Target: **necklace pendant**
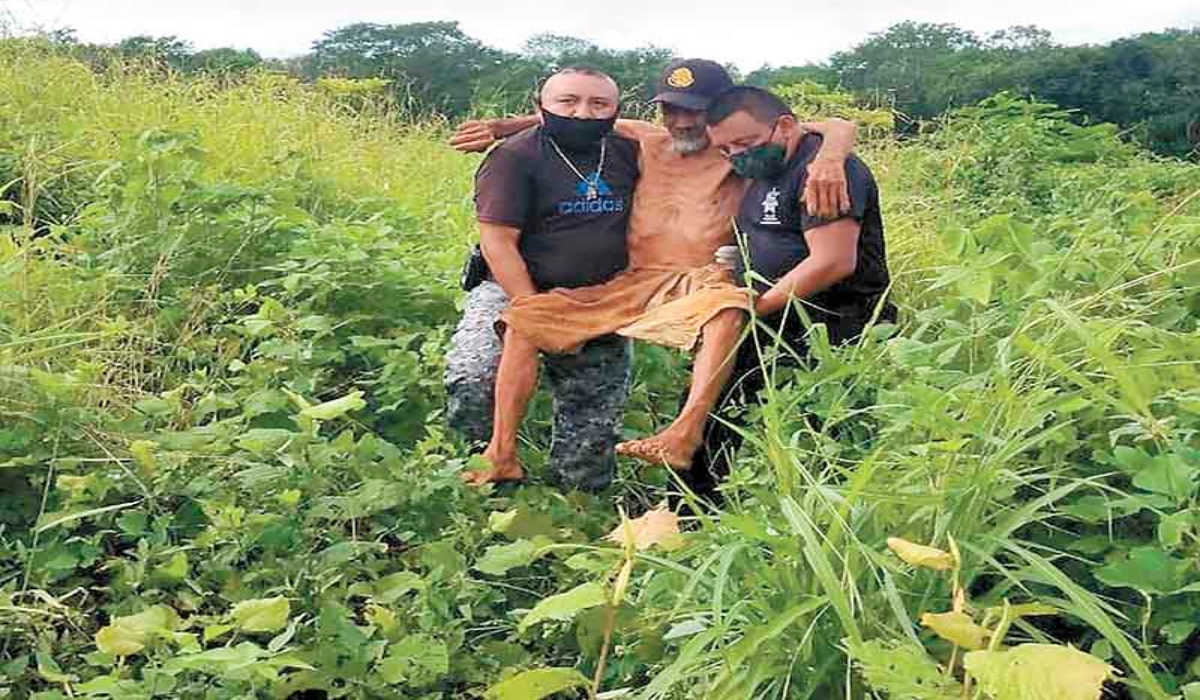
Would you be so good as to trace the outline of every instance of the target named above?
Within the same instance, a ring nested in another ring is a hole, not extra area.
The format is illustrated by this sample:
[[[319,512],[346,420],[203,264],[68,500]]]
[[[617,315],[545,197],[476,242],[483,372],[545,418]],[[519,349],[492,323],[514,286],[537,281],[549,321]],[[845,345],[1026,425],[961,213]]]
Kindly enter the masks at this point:
[[[594,200],[598,198],[599,194],[597,186],[593,183],[589,183],[586,192],[586,200]]]

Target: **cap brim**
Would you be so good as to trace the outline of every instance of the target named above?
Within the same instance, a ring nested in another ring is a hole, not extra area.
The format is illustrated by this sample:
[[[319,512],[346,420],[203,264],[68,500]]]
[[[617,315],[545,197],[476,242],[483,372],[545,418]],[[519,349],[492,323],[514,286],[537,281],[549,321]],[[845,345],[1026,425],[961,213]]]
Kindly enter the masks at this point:
[[[671,91],[665,91],[660,93],[653,98],[653,102],[670,104],[685,109],[696,111],[703,111],[707,110],[712,101],[711,98],[705,97],[697,94]]]

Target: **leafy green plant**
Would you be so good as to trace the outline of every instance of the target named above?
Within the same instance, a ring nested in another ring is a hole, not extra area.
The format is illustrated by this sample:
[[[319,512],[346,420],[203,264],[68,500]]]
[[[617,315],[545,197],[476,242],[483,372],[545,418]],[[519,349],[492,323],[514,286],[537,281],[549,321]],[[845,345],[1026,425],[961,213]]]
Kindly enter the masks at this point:
[[[622,468],[614,491],[592,497],[532,485],[474,493],[457,480],[470,454],[442,428],[441,356],[456,314],[455,270],[474,232],[469,197],[472,160],[445,148],[440,124],[411,124],[387,110],[347,108],[343,97],[276,74],[252,71],[224,81],[117,64],[94,70],[41,45],[0,41],[0,139],[7,173],[0,253],[0,693],[16,698],[467,698],[545,695],[641,698],[824,698],[884,689],[892,697],[961,697],[964,682],[1000,698],[1013,667],[1042,662],[1040,646],[1072,647],[1114,669],[1135,699],[1197,695],[1200,587],[1197,453],[1200,181],[1193,167],[1143,156],[1102,127],[1074,127],[1053,107],[1002,95],[949,116],[941,130],[903,143],[872,141],[865,155],[881,179],[901,326],[879,325],[849,347],[832,348],[820,326],[810,331],[811,360],[801,369],[781,362],[770,329],[755,329],[772,388],[740,417],[745,439],[718,512],[694,505],[677,546],[638,548],[635,523],[677,483],[665,470]],[[663,349],[639,347],[626,431],[642,435],[673,416],[687,360]],[[929,555],[954,575],[907,566],[885,552],[889,537],[949,545],[951,532],[961,551]],[[544,461],[547,415],[541,405],[523,439],[535,479]],[[983,649],[959,650],[912,622],[935,610],[932,625]],[[1007,601],[1037,601],[1057,612],[1040,616]]]

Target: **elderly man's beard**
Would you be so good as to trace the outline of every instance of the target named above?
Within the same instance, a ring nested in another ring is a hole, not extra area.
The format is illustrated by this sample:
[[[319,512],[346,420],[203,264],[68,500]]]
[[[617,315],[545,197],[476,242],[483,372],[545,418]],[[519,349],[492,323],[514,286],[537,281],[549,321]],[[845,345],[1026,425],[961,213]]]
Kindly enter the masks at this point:
[[[671,132],[673,150],[682,155],[688,155],[700,152],[709,147],[710,143],[705,127],[680,129]]]

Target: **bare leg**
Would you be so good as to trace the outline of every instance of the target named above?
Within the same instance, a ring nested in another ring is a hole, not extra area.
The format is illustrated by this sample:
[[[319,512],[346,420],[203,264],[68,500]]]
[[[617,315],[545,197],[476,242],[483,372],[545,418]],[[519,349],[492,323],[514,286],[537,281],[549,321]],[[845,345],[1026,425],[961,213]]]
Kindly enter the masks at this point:
[[[462,478],[471,485],[523,480],[524,472],[517,458],[517,433],[529,402],[537,386],[540,358],[535,346],[510,328],[506,331],[504,346],[496,377],[494,419],[492,436],[483,456],[491,465],[490,469],[464,473]]]
[[[734,356],[746,317],[744,312],[736,309],[726,309],[709,321],[702,329],[701,345],[694,360],[692,381],[686,403],[673,423],[658,434],[649,438],[621,443],[616,447],[617,453],[657,464],[665,463],[676,470],[686,470],[690,465],[694,454],[702,442],[704,426],[734,368]]]

